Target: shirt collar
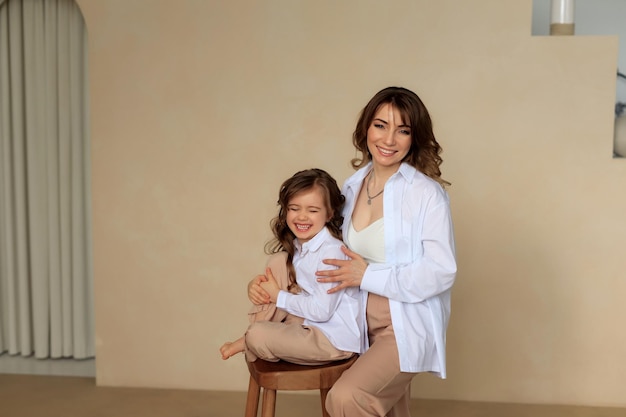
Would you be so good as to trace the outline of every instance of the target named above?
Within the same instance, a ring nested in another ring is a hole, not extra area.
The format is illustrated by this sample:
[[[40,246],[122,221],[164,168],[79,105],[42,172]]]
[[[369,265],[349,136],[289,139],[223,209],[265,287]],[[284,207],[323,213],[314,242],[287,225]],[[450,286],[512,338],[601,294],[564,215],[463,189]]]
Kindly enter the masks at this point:
[[[405,180],[409,183],[411,183],[415,177],[415,172],[416,174],[417,169],[411,165],[405,162],[403,162],[400,167],[398,171],[399,174],[403,176]]]
[[[301,253],[305,253],[309,251],[315,252],[319,249],[330,234],[326,226],[316,234],[313,238],[303,244],[302,245],[297,238],[294,240],[296,251]]]
[[[349,187],[360,187],[360,185],[372,168],[372,163],[371,161],[360,169],[351,177],[349,182],[346,185]],[[391,176],[401,175],[407,182],[411,183],[415,177],[417,169],[411,165],[405,162],[402,162],[397,172]]]

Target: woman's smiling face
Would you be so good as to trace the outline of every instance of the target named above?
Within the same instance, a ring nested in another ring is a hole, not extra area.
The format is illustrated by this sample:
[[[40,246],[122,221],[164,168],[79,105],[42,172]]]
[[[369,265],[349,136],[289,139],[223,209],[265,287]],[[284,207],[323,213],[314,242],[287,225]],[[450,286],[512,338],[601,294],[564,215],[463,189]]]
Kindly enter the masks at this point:
[[[403,121],[400,112],[390,104],[386,103],[381,106],[377,111],[367,131],[367,145],[372,158],[373,163],[388,168],[398,167],[409,152],[411,148],[412,137],[411,136],[411,127]]]

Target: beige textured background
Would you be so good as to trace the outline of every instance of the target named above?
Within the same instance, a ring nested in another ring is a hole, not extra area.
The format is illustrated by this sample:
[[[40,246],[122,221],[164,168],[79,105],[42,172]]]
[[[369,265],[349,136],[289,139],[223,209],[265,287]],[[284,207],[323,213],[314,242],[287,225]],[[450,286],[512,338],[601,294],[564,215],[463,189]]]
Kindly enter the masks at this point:
[[[350,137],[358,111],[376,91],[390,84],[414,89],[429,106],[444,153],[443,176],[454,184],[450,190],[457,237],[459,273],[453,296],[453,314],[448,336],[449,378],[442,382],[428,375],[418,376],[413,387],[414,397],[496,401],[626,406],[626,333],[622,330],[625,313],[626,163],[611,159],[617,37],[530,37],[532,0],[485,0],[305,1],[79,0],[89,31],[93,165],[93,193],[97,331],[97,382],[101,385],[246,390],[247,372],[242,357],[223,362],[217,351],[222,342],[239,336],[247,326],[245,284],[264,266],[263,252],[280,182],[297,170],[314,166],[329,170],[341,183],[352,171],[348,163],[353,154]]]

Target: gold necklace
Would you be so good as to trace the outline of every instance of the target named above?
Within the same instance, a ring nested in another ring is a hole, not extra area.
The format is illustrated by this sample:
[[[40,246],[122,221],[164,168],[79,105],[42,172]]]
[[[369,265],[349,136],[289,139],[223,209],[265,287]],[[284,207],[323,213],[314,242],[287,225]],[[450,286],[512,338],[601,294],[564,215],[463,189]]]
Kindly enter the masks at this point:
[[[366,191],[368,199],[367,202],[368,205],[371,205],[371,200],[377,197],[383,193],[384,191],[384,186],[382,190],[373,196],[370,195],[369,188],[371,180],[372,174],[372,172],[370,172],[366,186]]]

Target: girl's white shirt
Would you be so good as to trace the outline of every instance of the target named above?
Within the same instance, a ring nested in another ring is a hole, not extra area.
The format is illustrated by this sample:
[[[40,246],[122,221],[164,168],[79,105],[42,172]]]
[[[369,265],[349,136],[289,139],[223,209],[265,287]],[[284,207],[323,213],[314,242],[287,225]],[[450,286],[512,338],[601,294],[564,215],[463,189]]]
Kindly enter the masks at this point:
[[[290,313],[303,318],[305,326],[313,326],[321,330],[335,347],[340,350],[361,353],[363,343],[365,323],[364,307],[361,305],[362,299],[359,289],[354,286],[328,295],[327,290],[339,284],[336,283],[318,283],[316,277],[316,271],[336,268],[322,263],[322,259],[348,259],[341,249],[343,242],[333,237],[326,227],[309,241],[301,245],[296,238],[296,250],[294,254],[293,263],[296,273],[296,280],[303,292],[294,294],[281,290],[278,295],[276,305]]]
[[[365,314],[367,291],[389,298],[390,311],[400,360],[400,369],[404,372],[433,372],[442,378],[446,378],[446,331],[450,314],[450,294],[457,272],[453,227],[450,211],[448,195],[438,183],[404,162],[385,184],[383,198],[383,214],[385,253],[385,263],[369,263],[361,283],[363,316]],[[343,192],[346,198],[343,234],[346,242],[356,199],[366,176],[372,167],[370,163],[351,176],[344,185]],[[370,347],[366,330],[363,351]]]

